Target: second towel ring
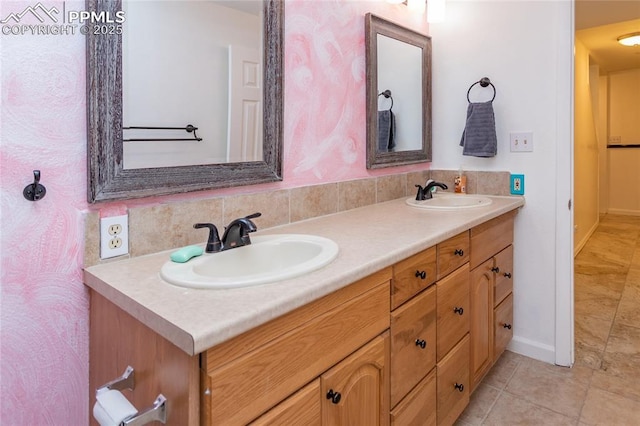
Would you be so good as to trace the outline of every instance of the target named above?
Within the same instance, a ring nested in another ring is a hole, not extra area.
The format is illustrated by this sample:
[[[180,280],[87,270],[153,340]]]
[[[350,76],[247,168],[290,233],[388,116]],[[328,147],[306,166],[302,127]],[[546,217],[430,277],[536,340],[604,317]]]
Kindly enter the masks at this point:
[[[391,105],[389,109],[390,110],[392,109],[393,105],[393,98],[389,89],[388,89],[378,94],[378,97],[383,96],[391,101]]]
[[[469,97],[471,89],[475,86],[475,85],[480,84],[481,87],[486,87],[490,85],[493,89],[494,92],[493,97],[490,102],[493,102],[496,96],[496,89],[494,85],[493,85],[488,77],[483,77],[478,81],[472,84],[469,88],[467,94],[467,99],[470,104],[471,102]]]

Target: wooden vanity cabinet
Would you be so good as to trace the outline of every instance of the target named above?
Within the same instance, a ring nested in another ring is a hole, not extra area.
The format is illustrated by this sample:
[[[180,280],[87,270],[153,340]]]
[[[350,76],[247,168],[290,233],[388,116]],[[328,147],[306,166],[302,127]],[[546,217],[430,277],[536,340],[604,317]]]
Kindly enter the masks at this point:
[[[477,226],[354,283],[193,356],[188,355],[95,292],[91,290],[90,389],[95,388],[121,375],[128,364],[136,369],[136,390],[126,395],[138,407],[147,407],[160,392],[169,400],[168,424],[281,426],[296,425],[452,425],[467,405],[470,394],[507,346],[513,335],[513,237],[514,211]]]
[[[506,347],[512,336],[512,306],[513,274],[513,234],[515,211],[505,214],[471,229],[470,258],[470,294],[471,323],[470,336],[470,369],[471,391],[475,389]],[[502,324],[499,329],[497,322]]]

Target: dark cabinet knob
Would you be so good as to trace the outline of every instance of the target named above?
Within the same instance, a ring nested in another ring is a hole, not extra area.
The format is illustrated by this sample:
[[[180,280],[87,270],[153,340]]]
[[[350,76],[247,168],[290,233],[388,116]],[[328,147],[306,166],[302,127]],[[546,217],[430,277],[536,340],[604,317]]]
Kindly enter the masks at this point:
[[[454,255],[457,255],[461,257],[464,256],[464,251],[461,249],[457,249],[454,251]]]
[[[511,330],[509,329],[512,329],[512,325],[510,324],[505,323],[504,325],[503,323],[503,328]]]
[[[418,345],[421,349],[425,349],[426,347],[426,341],[422,339],[417,339],[415,343],[417,347]]]
[[[503,274],[504,276],[505,277],[510,279],[512,277],[511,273],[508,272]]]
[[[338,392],[336,392],[332,389],[330,389],[327,394],[326,397],[328,399],[334,404],[338,404],[340,402],[341,398],[341,394]]]
[[[427,276],[426,271],[421,271],[417,270],[415,273],[415,277],[418,277],[423,280],[426,279]]]
[[[495,273],[499,273],[500,271],[499,267],[492,267],[491,271]]]
[[[464,386],[463,384],[455,383],[454,387],[460,392],[463,392],[464,390]]]
[[[455,307],[454,309],[454,313],[458,314],[459,315],[463,315],[464,310],[463,309],[462,307]]]

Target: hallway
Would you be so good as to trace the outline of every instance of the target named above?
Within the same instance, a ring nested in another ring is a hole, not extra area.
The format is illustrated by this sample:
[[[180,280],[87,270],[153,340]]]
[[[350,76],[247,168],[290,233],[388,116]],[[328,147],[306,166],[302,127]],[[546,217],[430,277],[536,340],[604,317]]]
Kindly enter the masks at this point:
[[[607,215],[601,218],[599,226],[575,260],[575,363],[572,369],[554,366],[521,356],[511,352],[506,352],[471,397],[471,402],[456,424],[461,426],[472,425],[632,425],[640,425],[640,217]]]

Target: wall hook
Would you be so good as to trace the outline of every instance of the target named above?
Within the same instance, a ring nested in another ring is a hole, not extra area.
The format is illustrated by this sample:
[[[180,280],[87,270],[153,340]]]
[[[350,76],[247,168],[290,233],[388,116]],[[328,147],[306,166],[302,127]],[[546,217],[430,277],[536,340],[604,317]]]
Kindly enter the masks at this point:
[[[46,190],[45,186],[39,183],[41,175],[40,170],[33,170],[34,182],[26,186],[23,191],[23,195],[27,200],[32,201],[37,201],[43,198],[46,194]]]

